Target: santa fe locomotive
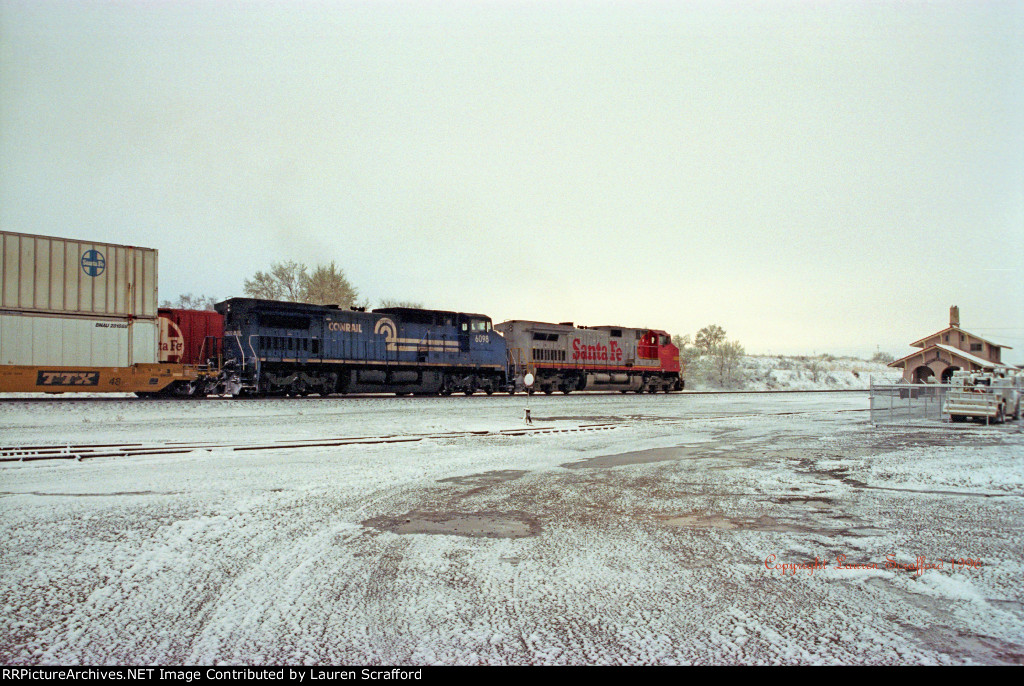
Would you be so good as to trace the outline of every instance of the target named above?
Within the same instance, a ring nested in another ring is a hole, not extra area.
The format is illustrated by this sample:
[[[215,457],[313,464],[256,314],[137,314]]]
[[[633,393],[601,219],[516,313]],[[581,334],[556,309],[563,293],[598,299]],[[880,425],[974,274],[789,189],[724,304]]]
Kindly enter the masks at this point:
[[[0,232],[0,282],[7,284],[0,293],[0,392],[133,392],[141,396],[284,395],[379,393],[434,395],[538,391],[547,393],[598,390],[665,392],[683,389],[678,350],[664,331],[613,326],[584,327],[528,321],[510,321],[494,326],[486,315],[442,310],[406,308],[354,309],[236,297],[216,304],[216,312],[156,308],[156,250]]]

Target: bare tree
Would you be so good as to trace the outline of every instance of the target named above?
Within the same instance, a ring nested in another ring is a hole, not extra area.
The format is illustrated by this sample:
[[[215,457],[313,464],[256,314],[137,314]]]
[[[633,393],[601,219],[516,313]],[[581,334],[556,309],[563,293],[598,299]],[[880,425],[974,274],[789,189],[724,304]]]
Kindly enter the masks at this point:
[[[694,343],[698,350],[703,354],[711,354],[715,348],[724,343],[726,339],[726,333],[723,328],[717,325],[709,325],[698,331],[695,338]]]
[[[355,304],[358,297],[358,292],[347,279],[343,271],[333,261],[326,265],[318,265],[311,271],[306,265],[291,260],[283,262],[273,263],[267,272],[257,270],[252,279],[246,279],[244,283],[244,291],[247,296],[261,299],[319,304],[335,304],[343,308],[347,308]]]
[[[244,283],[244,291],[247,296],[260,299],[299,302],[303,300],[303,290],[304,281],[307,277],[307,266],[290,260],[271,264],[269,272],[257,271],[252,279],[246,279]]]
[[[737,341],[724,341],[713,348],[712,355],[719,382],[722,386],[729,385],[738,380],[739,363],[745,352],[743,346]]]
[[[301,294],[300,299],[304,302],[316,304],[335,304],[342,308],[348,308],[355,304],[358,294],[356,290],[346,278],[343,271],[332,261],[329,265],[319,265],[309,274],[303,274],[301,282]]]
[[[688,366],[699,356],[700,352],[692,343],[691,335],[687,334],[685,335],[676,335],[672,337],[672,342],[680,350],[680,361],[684,366]]]
[[[420,302],[399,300],[395,299],[382,299],[378,308],[402,308],[423,309],[424,305]]]
[[[213,296],[195,295],[190,293],[179,295],[177,301],[172,301],[166,300],[162,302],[161,307],[190,310],[214,310],[214,305],[219,299]]]

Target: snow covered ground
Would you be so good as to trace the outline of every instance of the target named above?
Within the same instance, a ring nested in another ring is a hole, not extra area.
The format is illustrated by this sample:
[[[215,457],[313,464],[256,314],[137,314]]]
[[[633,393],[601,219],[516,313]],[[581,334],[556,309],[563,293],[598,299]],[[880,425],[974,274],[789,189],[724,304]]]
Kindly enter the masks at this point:
[[[637,664],[834,663],[909,664],[1022,663],[1024,657],[1024,437],[1014,427],[875,428],[867,424],[866,393],[762,395],[577,395],[530,398],[535,432],[523,433],[524,396],[166,401],[128,399],[0,401],[0,446],[30,454],[45,445],[189,443],[187,453],[0,463],[0,662],[7,664]],[[331,445],[287,447],[302,440]]]

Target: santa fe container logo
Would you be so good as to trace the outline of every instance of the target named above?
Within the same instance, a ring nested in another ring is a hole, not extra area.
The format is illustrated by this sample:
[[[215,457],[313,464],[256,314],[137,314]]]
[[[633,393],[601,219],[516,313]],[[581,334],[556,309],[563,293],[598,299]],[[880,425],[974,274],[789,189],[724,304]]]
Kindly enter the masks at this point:
[[[92,277],[100,276],[105,268],[105,259],[103,253],[94,249],[86,251],[82,256],[81,261],[82,268],[86,274]]]

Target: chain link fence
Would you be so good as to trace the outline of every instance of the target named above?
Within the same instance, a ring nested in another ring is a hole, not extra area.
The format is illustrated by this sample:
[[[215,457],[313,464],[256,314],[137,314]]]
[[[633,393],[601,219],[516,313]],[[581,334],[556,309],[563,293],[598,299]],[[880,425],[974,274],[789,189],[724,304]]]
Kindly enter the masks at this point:
[[[943,416],[943,406],[951,386],[947,384],[901,384],[879,385],[871,384],[870,389],[870,421],[874,424],[904,423],[922,421],[942,422],[949,419]]]
[[[918,422],[950,423],[950,416],[943,412],[947,397],[951,390],[964,391],[963,387],[954,387],[949,384],[872,384],[870,386],[870,420],[872,424],[906,424]],[[1007,409],[1006,426],[1014,426],[1019,431],[1024,431],[1024,411],[1020,412],[1016,420],[1012,419],[1013,409]],[[1014,386],[1020,396],[1024,398],[1024,376],[1016,378]],[[978,421],[989,425],[989,420],[979,420]]]

